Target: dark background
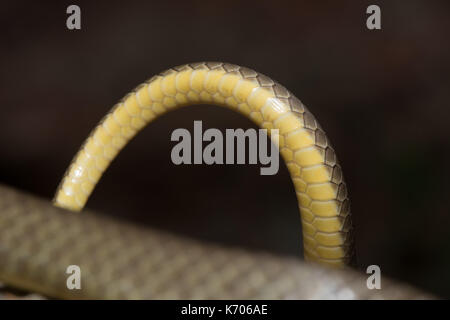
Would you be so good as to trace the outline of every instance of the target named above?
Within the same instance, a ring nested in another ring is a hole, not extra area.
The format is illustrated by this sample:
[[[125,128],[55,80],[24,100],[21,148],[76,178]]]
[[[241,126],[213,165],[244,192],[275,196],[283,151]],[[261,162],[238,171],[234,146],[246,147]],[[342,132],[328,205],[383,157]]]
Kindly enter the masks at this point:
[[[358,257],[361,269],[371,264],[379,264],[383,274],[415,285],[443,297],[450,297],[450,236],[449,193],[450,165],[449,90],[450,54],[448,1],[294,1],[223,2],[205,1],[119,1],[2,1],[0,8],[0,182],[49,199],[77,149],[103,115],[123,96],[141,82],[166,68],[190,62],[208,60],[229,62],[250,67],[277,80],[300,98],[316,116],[331,139],[343,167],[352,201]],[[301,251],[300,222],[294,190],[284,163],[277,176],[259,176],[259,166],[175,166],[170,162],[171,132],[180,127],[192,130],[194,120],[203,120],[204,128],[246,128],[255,126],[240,115],[219,107],[197,106],[167,114],[150,125],[130,143],[105,174],[87,205],[91,208],[165,230],[219,243],[299,256]],[[71,3],[80,5],[82,12],[82,31],[66,30],[66,7]],[[382,11],[382,31],[369,31],[366,27],[366,9],[369,4],[379,4]]]

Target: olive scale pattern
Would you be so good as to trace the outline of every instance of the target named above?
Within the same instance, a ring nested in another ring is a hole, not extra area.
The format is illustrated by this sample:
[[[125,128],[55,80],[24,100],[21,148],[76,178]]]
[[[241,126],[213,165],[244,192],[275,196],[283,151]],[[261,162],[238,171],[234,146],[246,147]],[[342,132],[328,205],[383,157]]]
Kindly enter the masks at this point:
[[[354,254],[350,205],[341,167],[326,135],[312,114],[298,99],[282,86],[269,78],[245,67],[219,62],[203,62],[188,64],[167,70],[145,82],[123,98],[102,120],[85,142],[69,167],[55,195],[54,204],[60,207],[77,211],[82,209],[102,174],[118,153],[134,135],[147,124],[160,115],[178,107],[196,104],[211,104],[225,106],[244,114],[271,134],[271,129],[278,129],[279,135],[278,146],[291,175],[297,196],[301,215],[305,259],[335,266],[354,263]]]
[[[70,214],[65,210],[53,206],[46,200],[42,200],[5,186],[0,185],[0,281],[10,286],[40,293],[48,297],[76,299],[256,299],[389,299],[432,298],[426,294],[383,278],[381,290],[369,290],[366,285],[367,277],[352,270],[323,268],[319,265],[307,264],[294,257],[279,257],[269,254],[222,247],[198,242],[115,220],[88,211],[82,214]],[[66,286],[69,275],[65,272],[70,265],[80,266],[81,290],[71,290]]]

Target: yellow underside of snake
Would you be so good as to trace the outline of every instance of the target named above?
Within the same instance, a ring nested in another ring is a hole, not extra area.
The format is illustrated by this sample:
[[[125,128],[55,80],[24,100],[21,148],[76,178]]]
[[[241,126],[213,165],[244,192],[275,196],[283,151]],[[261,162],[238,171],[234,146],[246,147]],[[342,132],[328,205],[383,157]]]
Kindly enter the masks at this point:
[[[314,117],[300,101],[283,87],[274,81],[252,70],[234,65],[214,62],[188,64],[165,71],[142,84],[121,100],[107,115],[94,130],[76,156],[65,176],[58,190],[54,201],[57,206],[72,210],[81,210],[102,174],[119,152],[136,133],[161,114],[179,107],[198,104],[213,104],[227,107],[240,112],[268,131],[270,136],[271,129],[279,129],[279,149],[290,172],[297,196],[301,215],[305,258],[327,264],[338,265],[348,263],[352,259],[351,220],[348,196],[340,165],[326,135]]]
[[[245,115],[270,134],[272,129],[278,129],[279,134],[278,147],[290,173],[294,185],[301,217],[305,259],[333,266],[341,266],[354,263],[354,252],[350,205],[341,167],[326,135],[310,111],[291,93],[282,86],[269,78],[245,67],[219,62],[201,62],[188,64],[170,69],[149,79],[123,98],[101,121],[86,140],[72,162],[59,186],[54,199],[54,204],[58,207],[74,211],[83,209],[92,191],[104,172],[123,147],[142,129],[151,121],[168,111],[184,106],[202,104],[210,104],[224,106]]]

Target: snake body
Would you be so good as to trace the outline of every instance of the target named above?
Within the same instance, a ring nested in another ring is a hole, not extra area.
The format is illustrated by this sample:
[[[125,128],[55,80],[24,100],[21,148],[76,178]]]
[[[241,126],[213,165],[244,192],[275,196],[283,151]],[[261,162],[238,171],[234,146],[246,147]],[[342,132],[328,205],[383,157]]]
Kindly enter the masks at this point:
[[[57,206],[71,210],[81,210],[102,174],[117,154],[136,133],[158,116],[170,110],[193,104],[214,104],[227,107],[240,112],[271,133],[272,129],[279,129],[279,149],[287,164],[296,192],[301,214],[305,259],[333,265],[344,265],[350,263],[354,257],[350,209],[350,205],[341,167],[326,135],[312,114],[297,98],[282,86],[269,78],[252,70],[235,65],[217,62],[205,62],[184,65],[167,70],[143,83],[125,97],[113,108],[93,131],[73,160],[56,194],[54,201]]]
[[[58,298],[145,299],[309,299],[421,298],[427,296],[413,289],[382,279],[382,290],[369,290],[366,286],[367,277],[351,270],[325,268],[319,265],[307,264],[294,257],[280,257],[265,253],[251,252],[234,248],[225,248],[125,223],[88,211],[78,214],[71,214],[65,210],[54,207],[45,199],[40,199],[0,185],[0,280],[12,286]],[[66,286],[67,277],[66,270],[69,265],[78,265],[81,270],[81,290],[69,290]]]
[[[78,211],[82,209],[102,174],[128,141],[150,122],[160,115],[179,107],[195,104],[212,104],[228,107],[245,115],[270,133],[272,129],[279,129],[278,146],[291,175],[297,196],[301,216],[305,260],[333,266],[345,266],[354,262],[354,252],[350,205],[341,167],[325,133],[309,110],[291,93],[279,84],[265,76],[247,68],[221,62],[201,62],[175,67],[151,78],[127,95],[103,118],[84,143],[66,172],[53,201],[58,208],[52,207],[42,201],[4,187],[0,187],[0,280],[9,284],[57,297],[76,298],[315,298],[332,297],[356,298],[373,297],[407,297],[418,293],[393,286],[391,291],[369,292],[362,277],[350,271],[324,269],[295,260],[202,244],[155,231],[145,230],[91,214],[65,214],[64,209]],[[83,273],[83,289],[78,291],[67,290],[65,268],[74,264],[80,266]]]

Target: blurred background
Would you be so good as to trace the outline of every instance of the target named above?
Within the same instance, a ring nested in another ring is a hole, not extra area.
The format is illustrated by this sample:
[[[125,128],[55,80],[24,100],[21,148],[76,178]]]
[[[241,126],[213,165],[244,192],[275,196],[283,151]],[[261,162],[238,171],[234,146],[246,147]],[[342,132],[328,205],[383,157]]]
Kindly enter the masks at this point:
[[[450,25],[448,1],[320,1],[258,1],[254,3],[230,0],[225,2],[203,1],[2,1],[0,8],[0,182],[50,199],[70,161],[90,131],[110,108],[130,90],[153,75],[173,66],[203,60],[229,62],[249,67],[275,79],[300,98],[314,114],[330,137],[344,170],[352,202],[358,260],[361,270],[372,264],[380,265],[382,274],[414,285],[442,297],[450,298],[450,128],[449,123]],[[259,165],[209,166],[174,166],[170,159],[171,148],[170,133],[177,128],[193,129],[193,120],[203,120],[204,128],[247,128],[256,126],[239,114],[215,106],[195,106],[164,115],[147,127],[124,150],[106,173],[88,203],[88,208],[163,230],[211,242],[301,257],[301,227],[294,189],[284,163],[276,176],[259,176]],[[366,28],[366,7],[371,4],[380,5],[382,14],[382,30],[372,32]],[[69,32],[66,27],[66,7],[74,3],[81,7],[82,30]]]

